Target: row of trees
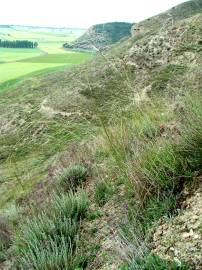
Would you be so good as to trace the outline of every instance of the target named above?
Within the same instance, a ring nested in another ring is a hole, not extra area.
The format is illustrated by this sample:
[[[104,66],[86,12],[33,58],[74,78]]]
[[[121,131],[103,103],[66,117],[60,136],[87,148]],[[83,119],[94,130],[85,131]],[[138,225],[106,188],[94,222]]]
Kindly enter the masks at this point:
[[[16,41],[2,40],[0,38],[0,47],[7,48],[37,48],[38,44],[37,42],[33,42],[28,40],[14,40]]]

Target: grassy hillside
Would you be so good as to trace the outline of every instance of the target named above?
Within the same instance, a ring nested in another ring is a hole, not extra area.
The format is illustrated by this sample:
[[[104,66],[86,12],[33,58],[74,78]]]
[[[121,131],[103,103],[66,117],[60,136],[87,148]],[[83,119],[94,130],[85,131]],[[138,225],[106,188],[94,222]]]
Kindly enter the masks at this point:
[[[201,191],[202,129],[201,67],[202,59],[202,16],[200,12],[189,14],[177,8],[180,15],[175,21],[156,28],[154,33],[149,31],[156,26],[156,17],[149,19],[149,30],[131,37],[98,56],[87,63],[64,70],[39,76],[33,76],[0,92],[0,209],[0,261],[2,269],[12,269],[69,270],[82,269],[157,270],[183,270],[201,270]],[[147,26],[148,19],[140,24]]]
[[[63,46],[65,48],[75,49],[86,50],[92,50],[101,49],[101,50],[105,49],[111,45],[121,40],[122,38],[129,37],[131,33],[131,29],[132,25],[131,23],[119,22],[110,22],[112,23],[98,24],[93,26],[89,29],[81,36],[79,38],[72,42],[65,43]]]
[[[202,7],[202,5],[201,0],[195,0],[193,1],[187,1],[177,6],[176,6],[169,10],[165,12],[153,17],[148,19],[133,26],[134,31],[133,29],[132,31],[133,35],[139,34],[152,33],[158,32],[160,28],[164,29],[166,26],[170,25],[174,22],[179,20],[191,17],[199,13],[201,13]]]

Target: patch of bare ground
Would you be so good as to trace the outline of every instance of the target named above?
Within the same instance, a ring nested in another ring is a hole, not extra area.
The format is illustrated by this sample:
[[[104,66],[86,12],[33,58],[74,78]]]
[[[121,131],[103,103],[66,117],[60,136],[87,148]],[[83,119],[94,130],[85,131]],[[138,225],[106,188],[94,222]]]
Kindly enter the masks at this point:
[[[47,104],[47,98],[46,98],[42,101],[41,105],[40,110],[39,110],[42,114],[48,118],[51,118],[55,116],[55,115],[59,115],[63,117],[68,117],[74,115],[81,116],[81,113],[79,112],[65,112],[57,110],[54,110],[51,106],[50,108]]]
[[[95,249],[95,258],[91,264],[87,269],[90,270],[96,269],[103,270],[112,269],[117,269],[121,262],[121,258],[117,258],[117,243],[120,237],[120,228],[121,226],[127,218],[127,204],[124,198],[124,186],[119,186],[117,191],[106,204],[102,207],[98,208],[98,206],[94,204],[91,205],[92,211],[98,211],[101,213],[99,217],[94,220],[88,220],[84,222],[83,227],[84,229],[83,234],[87,242],[91,246],[98,246],[98,253]]]
[[[182,261],[186,262],[190,265],[196,270],[202,270],[202,182],[199,187],[191,196],[187,191],[187,198],[182,205],[182,209],[177,216],[173,218],[167,222],[162,222],[155,232],[153,236],[153,252],[166,259],[171,260]]]

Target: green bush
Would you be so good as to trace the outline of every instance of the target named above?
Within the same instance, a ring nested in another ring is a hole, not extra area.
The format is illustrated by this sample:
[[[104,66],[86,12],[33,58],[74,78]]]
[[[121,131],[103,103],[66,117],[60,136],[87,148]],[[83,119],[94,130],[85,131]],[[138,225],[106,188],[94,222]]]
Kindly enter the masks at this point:
[[[96,202],[99,206],[103,206],[109,199],[110,197],[113,193],[113,189],[110,183],[105,182],[107,181],[101,180],[103,181],[100,181],[96,184],[95,193],[94,197]]]
[[[21,227],[18,235],[15,240],[15,248],[18,260],[17,261],[17,265],[18,269],[27,270],[27,269],[48,270],[73,270],[78,267],[79,267],[84,263],[84,259],[78,250],[79,250],[78,232],[80,227],[80,219],[85,217],[88,207],[87,199],[84,193],[76,196],[72,193],[70,193],[61,197],[55,196],[50,204],[50,208],[48,212],[44,212],[26,221],[24,225]]]
[[[60,176],[59,179],[61,184],[65,190],[77,190],[75,189],[83,183],[87,178],[88,174],[88,170],[85,166],[81,165],[75,165],[71,167],[66,169]]]

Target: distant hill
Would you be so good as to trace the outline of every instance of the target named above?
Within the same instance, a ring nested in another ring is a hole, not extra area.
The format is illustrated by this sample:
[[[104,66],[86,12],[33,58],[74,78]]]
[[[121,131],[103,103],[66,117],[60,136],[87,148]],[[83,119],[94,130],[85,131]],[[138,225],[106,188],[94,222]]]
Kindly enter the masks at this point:
[[[91,50],[102,49],[106,49],[108,46],[113,44],[117,42],[123,38],[126,37],[130,36],[132,24],[131,23],[121,22],[109,22],[111,23],[99,24],[95,25],[90,28],[79,38],[75,41],[70,43],[66,43],[62,46],[65,48],[76,49]]]
[[[10,28],[12,26],[8,25],[0,25],[0,28]]]

